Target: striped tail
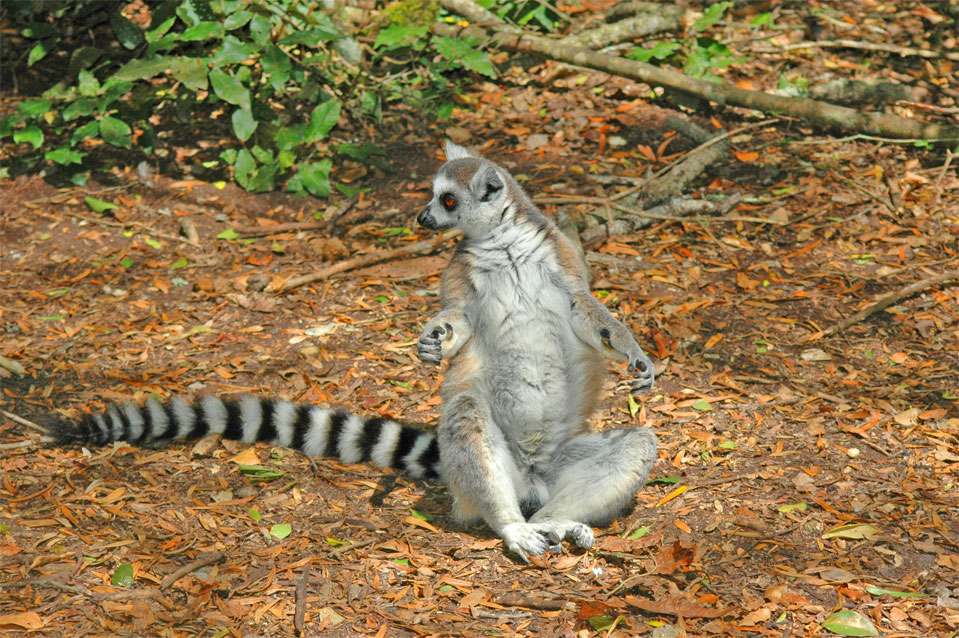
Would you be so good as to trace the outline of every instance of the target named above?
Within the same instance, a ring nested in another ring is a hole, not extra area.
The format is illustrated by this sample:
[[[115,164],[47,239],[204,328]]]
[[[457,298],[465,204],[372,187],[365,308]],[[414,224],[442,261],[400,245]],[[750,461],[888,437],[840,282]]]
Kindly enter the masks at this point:
[[[191,405],[176,398],[165,404],[150,398],[142,407],[131,403],[110,407],[103,413],[86,415],[79,421],[59,421],[49,426],[50,434],[62,442],[77,442],[101,445],[116,441],[125,441],[136,444],[173,439],[195,439],[219,433],[223,438],[251,443],[259,441],[300,450],[308,455],[337,457],[344,463],[371,462],[378,467],[399,469],[417,479],[439,477],[439,449],[434,435],[416,428],[378,417],[366,418],[309,405],[251,397],[229,400],[208,396]]]

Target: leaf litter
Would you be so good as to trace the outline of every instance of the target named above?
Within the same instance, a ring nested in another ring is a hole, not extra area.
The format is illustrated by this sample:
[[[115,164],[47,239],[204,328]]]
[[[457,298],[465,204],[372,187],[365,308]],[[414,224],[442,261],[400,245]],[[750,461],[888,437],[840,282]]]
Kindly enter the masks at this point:
[[[46,448],[32,431],[5,418],[0,453],[0,629],[70,635],[295,635],[297,608],[303,608],[305,635],[695,635],[699,636],[828,635],[951,636],[959,629],[959,288],[944,284],[908,298],[832,335],[826,330],[889,291],[959,266],[959,181],[929,151],[850,140],[795,146],[771,131],[756,131],[696,189],[703,196],[750,192],[738,213],[770,216],[790,224],[663,222],[596,246],[589,254],[598,294],[627,322],[663,367],[654,394],[627,401],[613,364],[597,424],[651,426],[662,441],[660,460],[632,515],[599,532],[594,549],[537,557],[530,568],[514,563],[487,529],[455,527],[443,488],[278,448],[209,440],[154,450],[120,444],[104,449]],[[436,310],[441,257],[412,257],[351,272],[280,294],[269,291],[331,256],[321,231],[288,231],[249,237],[235,228],[312,221],[325,202],[246,194],[232,186],[158,176],[150,189],[118,170],[117,185],[58,190],[33,177],[6,181],[0,292],[2,409],[33,419],[53,409],[72,416],[108,401],[211,392],[258,392],[434,424],[439,415],[438,376],[415,359],[415,341],[424,318]],[[591,175],[639,177],[689,149],[664,128],[662,109],[638,101],[617,111],[637,88],[600,74],[563,76],[557,65],[543,64],[528,77],[508,73],[502,85],[479,84],[457,124],[482,151],[507,162],[534,195],[601,194]],[[410,225],[425,197],[443,127],[434,128],[411,140],[385,139],[403,170],[369,177],[370,191],[337,222],[337,260],[423,239]],[[201,241],[181,241],[177,219],[191,218]],[[859,67],[863,63],[830,51],[825,60]],[[772,77],[757,58],[753,82]],[[614,132],[628,143],[613,150],[604,143]]]

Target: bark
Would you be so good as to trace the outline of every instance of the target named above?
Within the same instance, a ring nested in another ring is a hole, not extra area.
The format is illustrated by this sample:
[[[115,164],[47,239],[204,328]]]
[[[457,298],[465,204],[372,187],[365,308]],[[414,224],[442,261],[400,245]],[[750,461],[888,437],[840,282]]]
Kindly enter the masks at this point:
[[[594,28],[563,38],[562,42],[575,46],[597,49],[624,42],[655,33],[676,30],[679,26],[678,13],[672,16],[664,12],[657,14],[644,14]]]
[[[925,123],[891,114],[862,112],[858,110],[834,105],[807,98],[779,96],[701,80],[675,71],[656,67],[646,63],[620,58],[571,45],[563,41],[528,34],[499,20],[495,15],[470,0],[441,0],[445,7],[475,23],[495,28],[492,38],[494,44],[508,50],[538,54],[554,60],[688,93],[720,104],[744,107],[768,113],[784,113],[804,120],[818,127],[902,139],[921,139],[954,143],[959,141],[959,127]]]

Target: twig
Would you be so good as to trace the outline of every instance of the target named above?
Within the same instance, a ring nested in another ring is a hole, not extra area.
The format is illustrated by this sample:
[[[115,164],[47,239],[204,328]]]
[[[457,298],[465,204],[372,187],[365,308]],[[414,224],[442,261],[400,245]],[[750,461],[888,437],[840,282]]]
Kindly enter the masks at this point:
[[[772,49],[751,47],[745,50],[757,53],[781,53],[786,51],[817,48],[844,48],[883,52],[896,54],[903,57],[944,58],[952,60],[959,60],[959,53],[942,53],[930,50],[911,48],[890,44],[840,39],[841,40],[800,42],[786,45]]]
[[[304,631],[304,622],[307,594],[307,588],[311,570],[311,564],[308,562],[303,566],[301,576],[296,586],[295,595],[294,628],[297,636],[302,636]]]
[[[409,254],[434,250],[439,246],[458,235],[459,231],[454,230],[443,233],[435,237],[385,251],[380,251],[343,261],[323,269],[289,279],[272,288],[278,292],[286,291],[305,284],[325,279],[333,275],[351,270],[368,266]]]
[[[959,156],[959,154],[953,153],[951,149],[947,149],[947,153],[946,160],[936,181],[934,188],[936,195],[935,203],[940,203],[942,192],[940,188],[943,179],[947,172],[953,158]]]
[[[896,303],[917,293],[939,284],[959,279],[959,270],[953,270],[918,281],[899,290],[888,294],[880,298],[853,315],[827,329],[823,334],[831,335],[843,330]]]
[[[305,230],[314,230],[325,229],[330,223],[326,221],[313,221],[309,222],[300,222],[280,223],[264,226],[236,226],[232,227],[237,234],[252,236],[268,235]]]
[[[169,587],[182,577],[191,572],[207,565],[221,561],[225,556],[224,552],[220,551],[213,551],[200,554],[197,559],[186,565],[178,569],[163,579],[159,586],[160,591]]]
[[[0,408],[0,414],[20,424],[45,434],[49,432],[47,429],[42,426]]]
[[[496,603],[504,606],[553,611],[566,609],[569,601],[564,598],[549,599],[535,598],[514,594],[508,594],[497,599]]]
[[[4,450],[17,449],[36,445],[41,442],[53,441],[52,437],[42,437],[39,439],[31,439],[12,443],[0,444],[0,450]]]

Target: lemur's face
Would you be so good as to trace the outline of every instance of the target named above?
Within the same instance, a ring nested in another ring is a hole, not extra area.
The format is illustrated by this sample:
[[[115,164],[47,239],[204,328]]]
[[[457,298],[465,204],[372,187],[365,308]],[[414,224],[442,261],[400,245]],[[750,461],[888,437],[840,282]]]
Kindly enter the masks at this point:
[[[470,155],[464,148],[447,143],[448,160],[438,172],[433,185],[433,198],[417,218],[419,224],[430,229],[440,229],[459,228],[468,236],[480,236],[488,232],[501,221],[503,210],[507,204],[506,181],[499,168],[487,160]]]

